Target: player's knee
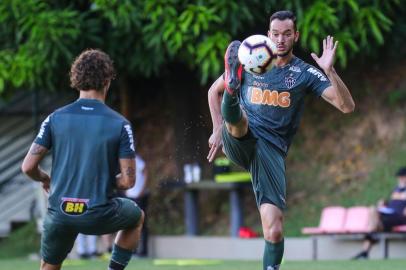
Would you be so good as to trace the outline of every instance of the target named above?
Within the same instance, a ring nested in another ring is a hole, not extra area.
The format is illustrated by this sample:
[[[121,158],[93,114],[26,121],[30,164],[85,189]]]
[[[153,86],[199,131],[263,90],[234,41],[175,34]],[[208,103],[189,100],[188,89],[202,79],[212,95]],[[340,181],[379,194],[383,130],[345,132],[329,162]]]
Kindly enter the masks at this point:
[[[243,115],[243,116],[238,123],[233,124],[227,123],[226,126],[228,131],[232,136],[236,138],[240,138],[246,135],[248,131],[248,121],[244,114]]]
[[[136,227],[139,227],[143,225],[145,217],[145,215],[144,211],[140,209],[140,217],[136,225]]]
[[[280,224],[276,224],[269,229],[264,232],[264,239],[269,242],[273,243],[277,243],[281,241],[283,238],[283,232],[282,225]]]

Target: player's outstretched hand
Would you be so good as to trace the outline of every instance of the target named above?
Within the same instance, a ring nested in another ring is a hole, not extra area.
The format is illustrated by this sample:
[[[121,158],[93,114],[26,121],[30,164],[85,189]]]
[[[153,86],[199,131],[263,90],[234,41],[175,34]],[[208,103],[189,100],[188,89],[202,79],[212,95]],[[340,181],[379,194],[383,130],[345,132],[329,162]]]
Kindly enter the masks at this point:
[[[312,58],[314,59],[319,66],[326,74],[330,72],[332,70],[334,62],[336,50],[338,44],[338,40],[334,42],[334,38],[331,36],[327,36],[327,38],[323,40],[323,52],[320,58],[315,53],[311,53]]]
[[[218,151],[218,150],[222,148],[222,143],[221,128],[218,128],[216,131],[215,129],[209,139],[209,149],[210,147],[209,153],[207,157],[208,161],[211,162],[213,161]]]

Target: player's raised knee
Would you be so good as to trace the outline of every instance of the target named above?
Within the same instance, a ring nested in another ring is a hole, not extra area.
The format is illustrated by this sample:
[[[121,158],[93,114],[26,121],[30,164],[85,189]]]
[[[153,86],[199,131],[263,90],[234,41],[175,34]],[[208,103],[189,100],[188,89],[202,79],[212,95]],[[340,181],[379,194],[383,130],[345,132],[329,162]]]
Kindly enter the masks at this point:
[[[144,211],[140,209],[141,213],[139,220],[137,223],[137,227],[142,225],[143,224],[145,219],[145,215]]]
[[[273,243],[277,243],[281,241],[283,238],[283,231],[281,226],[272,226],[271,229],[265,232],[264,233],[264,239],[269,242]]]

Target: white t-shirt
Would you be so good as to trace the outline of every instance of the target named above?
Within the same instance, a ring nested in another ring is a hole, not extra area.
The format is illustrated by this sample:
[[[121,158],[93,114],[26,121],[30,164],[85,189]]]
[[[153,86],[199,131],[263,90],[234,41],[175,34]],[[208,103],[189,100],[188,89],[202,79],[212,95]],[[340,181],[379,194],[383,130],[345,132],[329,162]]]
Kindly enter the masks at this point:
[[[146,180],[143,172],[145,168],[145,163],[143,159],[138,155],[137,154],[135,159],[136,163],[136,181],[134,186],[126,191],[126,196],[130,198],[138,198],[142,190],[142,188],[144,185],[144,183]]]

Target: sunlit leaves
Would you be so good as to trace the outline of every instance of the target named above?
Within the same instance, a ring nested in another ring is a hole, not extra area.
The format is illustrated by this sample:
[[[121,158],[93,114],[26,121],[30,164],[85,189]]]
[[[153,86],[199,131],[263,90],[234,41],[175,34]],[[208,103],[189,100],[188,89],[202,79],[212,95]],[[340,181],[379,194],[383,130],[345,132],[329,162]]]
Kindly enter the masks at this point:
[[[45,1],[41,0],[0,0],[0,94],[5,88],[32,87],[53,88],[61,81],[61,73],[66,75],[73,57],[85,48],[99,48],[109,53],[114,60],[118,73],[125,77],[161,76],[162,71],[175,62],[185,64],[199,75],[202,84],[222,74],[224,52],[229,42],[247,32],[250,26],[261,25],[265,35],[270,14],[278,10],[292,9],[296,14],[300,33],[300,43],[302,48],[320,54],[322,41],[327,35],[333,35],[340,45],[337,50],[337,61],[342,66],[346,66],[350,60],[358,54],[368,55],[384,44],[389,32],[396,26],[393,22],[396,17],[402,1],[398,0],[377,1],[373,0],[293,0],[289,1],[271,0],[265,1],[253,0],[71,0]]]
[[[249,23],[254,23],[253,11],[259,2],[257,1],[251,1],[251,6],[246,0],[239,4],[233,1],[218,0],[216,1],[190,1],[168,0],[157,0],[155,1],[147,1],[144,8],[145,26],[142,30],[143,36],[142,38],[147,47],[166,56],[169,61],[173,60],[185,62],[190,67],[199,71],[201,75],[201,82],[204,83],[210,78],[218,76],[221,72],[224,52],[233,35],[237,34],[237,30],[241,30]]]
[[[35,86],[50,87],[55,79],[52,75],[52,69],[59,64],[61,59],[71,59],[73,56],[71,46],[78,37],[80,33],[78,29],[79,23],[77,19],[78,13],[72,10],[55,10],[50,8],[44,1],[28,0],[16,0],[10,1],[6,0],[0,3],[0,22],[3,26],[1,33],[6,35],[7,42],[0,44],[0,78],[2,82],[0,85],[0,92],[3,91],[5,86],[9,84],[12,88],[18,88],[24,86],[31,88]]]
[[[366,1],[344,0],[340,1],[326,0],[319,0],[310,4],[305,8],[302,16],[298,16],[299,24],[299,29],[301,32],[301,43],[302,47],[307,48],[318,53],[320,52],[321,40],[327,35],[334,35],[340,44],[337,50],[338,61],[342,67],[346,66],[349,58],[360,52],[366,54],[371,52],[380,45],[384,44],[384,33],[391,31],[392,22],[389,16],[393,14],[395,8],[400,2],[396,0],[378,1]]]
[[[198,44],[196,56],[196,64],[200,65],[202,70],[202,74],[201,81],[202,83],[207,81],[209,75],[215,76],[219,76],[223,71],[223,66],[222,61],[224,52],[224,48],[226,48],[229,43],[230,37],[228,33],[224,32],[219,32],[214,35],[207,38]]]

